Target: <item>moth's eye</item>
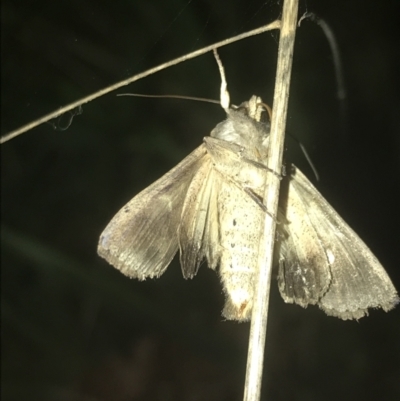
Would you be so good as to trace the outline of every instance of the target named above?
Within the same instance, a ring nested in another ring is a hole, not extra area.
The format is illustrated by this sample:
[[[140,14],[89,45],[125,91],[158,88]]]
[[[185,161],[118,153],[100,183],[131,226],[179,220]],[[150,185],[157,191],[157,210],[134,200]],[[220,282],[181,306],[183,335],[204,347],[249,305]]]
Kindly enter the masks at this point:
[[[234,110],[244,115],[249,116],[249,102],[245,101],[247,102],[244,102],[238,106],[235,107]]]

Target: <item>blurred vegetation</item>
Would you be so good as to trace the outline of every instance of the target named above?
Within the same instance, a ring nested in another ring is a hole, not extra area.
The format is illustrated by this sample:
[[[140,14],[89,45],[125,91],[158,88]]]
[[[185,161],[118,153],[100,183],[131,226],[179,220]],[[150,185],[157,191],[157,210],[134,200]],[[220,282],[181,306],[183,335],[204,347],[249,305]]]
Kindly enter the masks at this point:
[[[134,400],[241,400],[247,348],[248,325],[221,321],[223,297],[217,275],[204,266],[194,280],[183,281],[177,259],[160,280],[130,281],[95,254],[99,233],[122,205],[192,151],[225,115],[219,107],[178,100],[121,98],[111,94],[86,105],[67,130],[55,130],[47,123],[2,146],[2,280],[2,399],[8,401],[31,400],[123,401]],[[379,257],[396,285],[400,289],[398,254],[400,146],[400,68],[399,1],[338,1],[307,1],[300,11],[314,11],[331,24],[341,49],[348,92],[346,122],[341,125],[329,47],[319,28],[306,20],[299,31],[296,45],[288,130],[306,145],[322,177],[319,189]],[[258,0],[229,2],[220,0],[130,1],[3,1],[1,5],[2,37],[1,131],[2,135],[68,103],[129,76],[203,46],[272,21],[279,15],[279,2]],[[400,313],[376,311],[358,323],[329,318],[316,308],[303,309],[283,303],[273,282],[265,367],[264,400],[394,400],[400,398]],[[233,103],[237,104],[256,93],[271,103],[278,33],[270,33],[221,50]],[[153,94],[181,94],[218,99],[220,78],[212,55],[206,55],[148,78],[120,91]],[[288,154],[308,175],[310,170],[294,143],[288,140]],[[65,117],[53,123],[65,128]]]

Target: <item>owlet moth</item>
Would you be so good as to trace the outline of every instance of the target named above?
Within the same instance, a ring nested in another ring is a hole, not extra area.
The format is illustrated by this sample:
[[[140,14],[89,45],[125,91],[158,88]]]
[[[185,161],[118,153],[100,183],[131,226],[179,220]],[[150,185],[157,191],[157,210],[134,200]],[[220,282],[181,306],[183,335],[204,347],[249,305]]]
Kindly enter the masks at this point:
[[[265,167],[269,137],[269,123],[262,120],[266,110],[260,98],[255,96],[238,107],[225,107],[227,118],[216,126],[202,144],[165,175],[138,194],[115,215],[101,235],[98,247],[98,254],[126,275],[141,280],[162,275],[179,249],[183,278],[194,278],[204,258],[211,269],[218,269],[226,299],[222,315],[227,319],[245,321],[251,318],[260,231],[267,212],[263,209],[262,197],[266,175],[272,173]],[[329,315],[345,319],[358,319],[368,314],[368,308],[381,308],[386,311],[392,309],[399,300],[395,289],[385,270],[366,245],[329,204],[299,169],[291,165],[286,167],[287,175],[282,178],[275,249],[279,291],[284,301],[306,307],[310,304],[316,304]]]

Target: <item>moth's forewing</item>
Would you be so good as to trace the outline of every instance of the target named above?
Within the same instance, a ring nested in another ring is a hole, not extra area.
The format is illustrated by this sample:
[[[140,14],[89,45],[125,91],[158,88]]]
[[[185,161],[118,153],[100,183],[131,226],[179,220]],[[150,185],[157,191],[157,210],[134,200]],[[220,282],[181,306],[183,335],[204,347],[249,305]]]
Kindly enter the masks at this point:
[[[181,214],[187,190],[195,175],[207,156],[205,146],[201,145],[175,167],[147,188],[141,192],[123,207],[112,219],[101,235],[98,246],[98,253],[123,273],[128,276],[143,279],[147,277],[159,277],[165,270],[178,250],[178,238],[177,233],[181,218]]]
[[[298,169],[294,168],[290,176],[287,198],[284,209],[288,223],[285,227],[289,234],[286,246],[282,247],[284,262],[280,265],[279,279],[279,288],[285,301],[302,304],[302,297],[298,298],[297,294],[289,284],[295,281],[301,286],[302,279],[306,291],[312,291],[305,274],[308,268],[315,272],[320,271],[330,280],[328,286],[323,286],[318,304],[327,314],[344,319],[357,319],[367,314],[367,308],[381,308],[387,311],[393,308],[399,300],[395,289],[385,270],[366,245],[329,204],[302,173]],[[316,260],[310,260],[309,264],[299,269],[299,259],[292,256],[304,253],[304,249],[308,250],[309,245],[306,234],[310,231],[318,240],[322,255],[316,255]],[[300,280],[296,278],[296,271],[300,272]],[[325,262],[317,260],[325,258]]]
[[[303,203],[297,192],[293,190],[291,176],[283,178],[280,189],[279,218],[280,223],[277,227],[277,234],[276,248],[279,253],[278,286],[284,301],[288,303],[296,303],[304,307],[310,304],[317,304],[326,292],[331,282],[331,274],[329,262],[325,247],[308,214],[308,205]]]
[[[202,165],[198,170],[186,192],[178,234],[180,253],[180,260],[183,274],[185,278],[192,278],[197,272],[200,265],[204,258],[207,258],[209,267],[215,269],[219,261],[219,231],[217,201],[217,196],[219,191],[220,177],[217,175],[212,167],[210,158],[207,154]]]

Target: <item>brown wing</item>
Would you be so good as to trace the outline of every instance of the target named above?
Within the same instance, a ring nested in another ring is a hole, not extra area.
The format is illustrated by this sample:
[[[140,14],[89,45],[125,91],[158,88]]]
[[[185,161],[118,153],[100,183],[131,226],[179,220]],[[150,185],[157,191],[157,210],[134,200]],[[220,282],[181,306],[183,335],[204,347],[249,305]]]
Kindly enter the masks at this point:
[[[128,276],[143,279],[147,277],[158,277],[164,272],[178,250],[178,237],[177,233],[187,190],[194,176],[203,163],[206,156],[206,149],[202,144],[175,167],[147,188],[141,192],[123,207],[110,222],[101,235],[98,246],[98,253],[123,273]]]
[[[278,279],[281,296],[288,302],[295,302],[304,306],[308,303],[317,303],[327,314],[344,319],[358,319],[368,313],[366,309],[380,307],[386,311],[392,309],[398,301],[397,293],[386,272],[379,262],[366,245],[329,204],[303,174],[295,168],[288,180],[288,191],[286,201],[282,205],[287,221],[286,228],[288,235],[282,237],[280,269]],[[310,280],[309,275],[316,278]]]

